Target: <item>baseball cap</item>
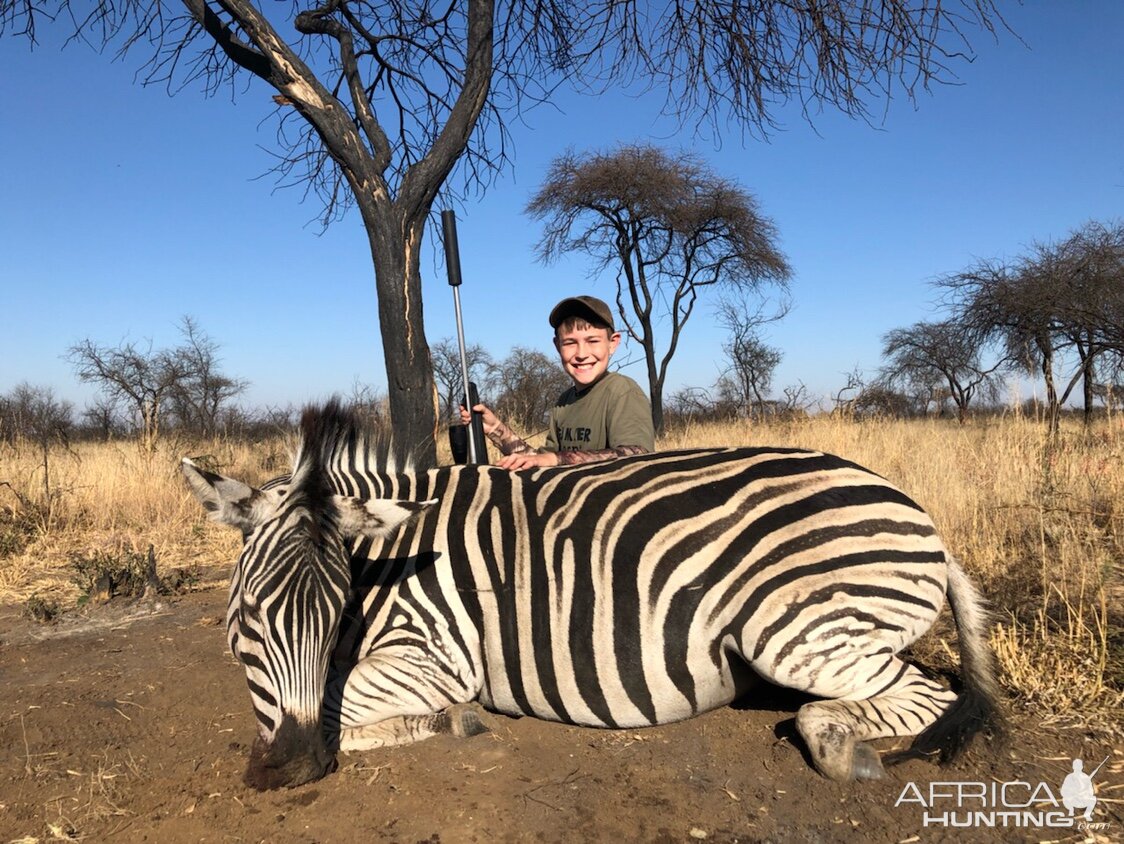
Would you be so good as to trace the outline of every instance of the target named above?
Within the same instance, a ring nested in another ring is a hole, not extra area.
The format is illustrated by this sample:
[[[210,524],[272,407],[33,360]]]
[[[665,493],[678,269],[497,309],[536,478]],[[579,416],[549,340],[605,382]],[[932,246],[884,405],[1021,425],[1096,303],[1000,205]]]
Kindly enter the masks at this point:
[[[595,297],[584,295],[564,299],[556,305],[549,315],[549,324],[556,329],[563,321],[572,316],[580,316],[589,321],[607,325],[610,331],[616,331],[611,310],[605,302]]]

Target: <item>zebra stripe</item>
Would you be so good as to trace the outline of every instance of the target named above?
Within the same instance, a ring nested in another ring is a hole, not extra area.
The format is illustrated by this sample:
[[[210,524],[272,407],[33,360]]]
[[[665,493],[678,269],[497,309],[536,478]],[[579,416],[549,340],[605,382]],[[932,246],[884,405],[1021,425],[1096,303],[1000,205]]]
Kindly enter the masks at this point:
[[[413,740],[436,730],[433,714],[475,699],[491,710],[598,727],[637,727],[679,720],[726,704],[761,678],[828,699],[803,706],[796,722],[819,770],[835,778],[879,776],[882,764],[863,741],[877,736],[922,734],[916,751],[958,746],[994,716],[996,691],[981,599],[948,554],[927,514],[890,482],[840,457],[798,449],[714,449],[659,453],[600,463],[513,473],[480,466],[451,467],[423,473],[387,471],[381,453],[347,415],[332,405],[304,420],[304,447],[274,513],[251,532],[232,579],[229,637],[243,659],[266,746],[280,718],[322,718],[331,742],[347,749]],[[965,649],[965,693],[959,698],[896,656],[930,627],[948,588]],[[342,512],[377,505],[399,514],[349,539],[341,534]],[[255,616],[248,594],[272,610]]]

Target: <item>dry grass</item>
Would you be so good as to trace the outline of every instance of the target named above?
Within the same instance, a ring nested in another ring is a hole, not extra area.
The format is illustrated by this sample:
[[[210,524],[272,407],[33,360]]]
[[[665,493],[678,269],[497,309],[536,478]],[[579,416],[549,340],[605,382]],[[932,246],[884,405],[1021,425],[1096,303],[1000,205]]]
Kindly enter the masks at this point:
[[[1022,704],[1050,719],[1118,724],[1124,697],[1124,587],[1124,419],[1101,420],[1089,433],[1073,423],[1052,443],[1039,423],[1018,417],[977,421],[962,427],[942,420],[864,421],[820,417],[764,423],[705,424],[671,431],[658,443],[661,449],[718,445],[774,445],[813,448],[845,456],[893,480],[931,513],[948,544],[992,599],[999,621],[994,640],[1008,686]],[[52,455],[52,487],[61,491],[48,520],[19,503],[15,492],[34,505],[43,485],[35,449],[0,447],[0,478],[13,488],[0,488],[0,600],[25,602],[34,595],[47,595],[67,606],[81,594],[74,580],[73,559],[96,552],[141,553],[152,543],[160,568],[197,566],[221,580],[238,551],[237,533],[209,525],[178,477],[178,461],[185,454],[203,457],[209,467],[257,483],[286,469],[290,444],[280,439],[254,445],[226,441],[190,446],[166,444],[149,456],[131,444],[84,445]],[[950,651],[939,635],[928,646],[929,655]]]
[[[10,549],[0,560],[0,601],[25,601],[34,594],[46,594],[64,603],[77,601],[81,591],[75,577],[74,559],[96,553],[108,555],[143,554],[152,544],[160,569],[224,566],[236,557],[240,544],[236,532],[214,529],[207,525],[195,500],[188,495],[177,466],[186,454],[210,468],[258,483],[285,470],[288,465],[288,445],[280,440],[258,445],[219,441],[202,446],[166,443],[150,454],[132,443],[80,444],[67,451],[56,451],[51,457],[52,486],[60,492],[48,516],[41,492],[42,467],[35,449],[0,445],[0,480],[9,482],[11,489],[0,488],[0,548]]]

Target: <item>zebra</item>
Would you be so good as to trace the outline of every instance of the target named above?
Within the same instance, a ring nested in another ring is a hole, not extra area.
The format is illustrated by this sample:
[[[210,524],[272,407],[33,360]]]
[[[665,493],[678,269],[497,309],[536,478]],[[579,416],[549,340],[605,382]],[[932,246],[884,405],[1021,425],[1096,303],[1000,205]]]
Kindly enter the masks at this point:
[[[660,452],[598,463],[514,472],[476,465],[397,471],[365,427],[334,400],[303,412],[300,445],[289,475],[256,488],[184,461],[182,472],[213,520],[241,529],[244,543],[231,577],[227,618],[228,646],[244,667],[258,726],[244,780],[257,789],[301,785],[334,771],[336,753],[399,745],[442,733],[470,735],[486,730],[475,709],[597,727],[628,729],[679,721],[727,704],[765,682],[806,692],[816,698],[798,708],[796,726],[818,771],[834,781],[883,777],[883,760],[867,741],[884,736],[916,736],[910,748],[886,760],[925,755],[953,759],[981,729],[1001,726],[998,687],[984,601],[919,506],[884,478],[838,456],[794,448],[721,448]],[[934,624],[947,592],[959,638],[962,689],[956,693],[898,655]]]

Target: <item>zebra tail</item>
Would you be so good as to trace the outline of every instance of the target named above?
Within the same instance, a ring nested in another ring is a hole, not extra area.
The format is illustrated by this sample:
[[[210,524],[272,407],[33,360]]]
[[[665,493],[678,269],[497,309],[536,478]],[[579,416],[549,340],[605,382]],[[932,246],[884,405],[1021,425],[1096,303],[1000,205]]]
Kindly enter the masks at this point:
[[[963,751],[978,732],[986,730],[996,737],[1005,731],[999,702],[1001,697],[994,654],[987,641],[990,618],[984,599],[957,561],[949,557],[948,597],[959,639],[962,689],[959,695],[932,724],[916,736],[908,749],[887,756],[885,761],[891,764],[913,758],[937,756],[941,765],[951,762]]]

